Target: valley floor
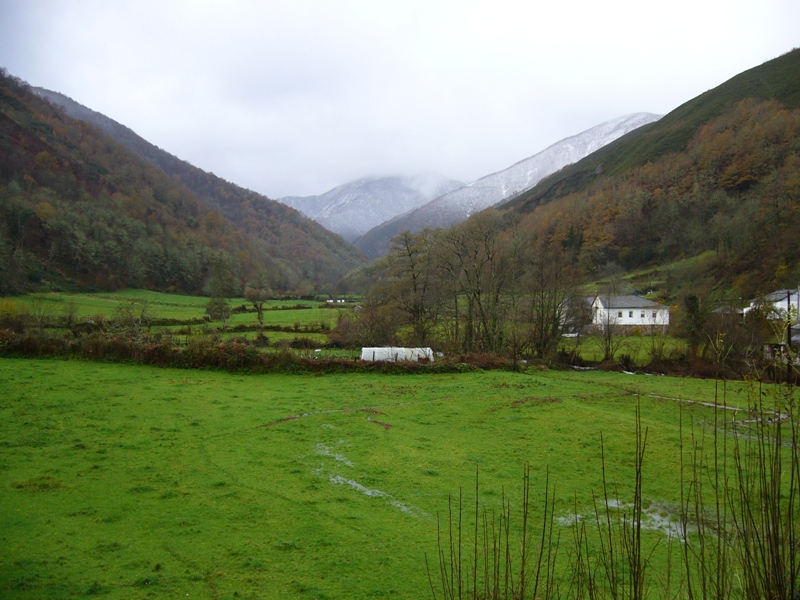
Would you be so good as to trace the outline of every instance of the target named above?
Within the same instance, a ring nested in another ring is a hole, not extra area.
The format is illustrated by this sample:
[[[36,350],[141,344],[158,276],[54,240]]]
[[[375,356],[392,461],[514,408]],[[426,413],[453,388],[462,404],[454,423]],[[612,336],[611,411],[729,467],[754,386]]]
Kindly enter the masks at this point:
[[[556,514],[566,537],[575,506],[587,511],[602,484],[600,435],[602,431],[609,479],[622,500],[631,494],[636,405],[640,402],[643,425],[649,429],[644,494],[653,519],[648,541],[663,541],[678,501],[680,420],[701,430],[713,419],[714,409],[700,402],[722,401],[722,384],[709,381],[591,372],[486,372],[446,375],[395,375],[261,376],[55,360],[0,359],[0,448],[3,551],[0,555],[0,595],[18,598],[67,598],[96,593],[108,598],[237,598],[422,598],[430,595],[424,556],[436,561],[437,518],[446,516],[449,496],[474,488],[475,468],[480,470],[482,505],[497,509],[504,494],[518,511],[524,464],[531,467],[532,507],[539,510],[546,470],[557,491]],[[740,384],[726,388],[727,404],[745,406],[748,391]],[[465,492],[465,503],[474,502],[474,492]]]

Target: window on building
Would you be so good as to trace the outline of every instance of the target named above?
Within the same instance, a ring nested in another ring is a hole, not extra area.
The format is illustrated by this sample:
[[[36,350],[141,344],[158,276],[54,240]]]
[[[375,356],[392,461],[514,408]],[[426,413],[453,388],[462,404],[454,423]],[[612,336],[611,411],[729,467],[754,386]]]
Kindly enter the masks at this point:
[[[633,311],[629,311],[629,318],[633,318]]]
[[[623,314],[622,311],[618,311],[618,318],[622,318]]]
[[[653,311],[652,316],[653,319],[655,319],[657,315],[657,312],[655,311]]]
[[[641,311],[640,318],[644,319],[645,317],[645,311]]]

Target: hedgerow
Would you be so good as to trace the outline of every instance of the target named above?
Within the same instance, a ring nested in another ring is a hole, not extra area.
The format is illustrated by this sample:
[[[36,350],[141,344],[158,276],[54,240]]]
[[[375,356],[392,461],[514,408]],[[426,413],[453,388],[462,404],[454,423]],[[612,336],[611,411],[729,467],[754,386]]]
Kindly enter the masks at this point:
[[[137,341],[100,332],[75,338],[63,337],[28,332],[21,334],[6,329],[0,331],[0,357],[25,357],[72,358],[108,362],[118,362],[187,369],[211,369],[238,372],[263,373],[363,373],[412,374],[469,372],[477,370],[512,369],[513,365],[504,359],[487,355],[461,356],[455,361],[439,361],[431,363],[391,362],[364,362],[357,360],[336,358],[332,359],[301,357],[287,349],[267,353],[250,343],[239,341],[219,341],[209,338],[191,339],[186,346],[180,346],[169,340],[154,339]]]

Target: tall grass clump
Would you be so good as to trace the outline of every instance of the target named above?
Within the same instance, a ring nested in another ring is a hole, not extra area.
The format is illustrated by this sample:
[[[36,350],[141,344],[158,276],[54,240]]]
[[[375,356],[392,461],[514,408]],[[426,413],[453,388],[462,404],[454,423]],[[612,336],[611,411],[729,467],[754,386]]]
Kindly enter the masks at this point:
[[[514,523],[511,504],[503,492],[499,510],[481,509],[479,499],[479,480],[476,468],[475,495],[471,543],[466,538],[463,493],[459,492],[457,507],[453,507],[453,499],[449,498],[446,531],[437,517],[438,559],[439,577],[434,577],[427,563],[428,578],[433,597],[438,598],[436,588],[440,588],[443,599],[460,600],[478,598],[526,598],[555,597],[557,582],[555,576],[559,539],[554,537],[554,488],[550,489],[547,475],[544,486],[546,492],[538,528],[533,530],[530,500],[530,468],[526,464],[523,475],[522,498],[518,525]]]
[[[800,596],[800,549],[797,545],[800,532],[800,416],[797,389],[791,382],[796,379],[797,369],[793,357],[787,357],[785,369],[786,379],[783,383],[767,386],[755,380],[748,383],[748,407],[744,410],[731,409],[726,402],[727,381],[717,382],[722,389],[721,397],[715,398],[713,420],[700,430],[693,425],[686,440],[682,423],[681,442],[682,500],[681,512],[684,577],[684,596],[690,598],[795,599]]]
[[[739,508],[732,513],[737,541],[734,550],[742,569],[741,578],[744,598],[797,598],[800,593],[798,574],[800,567],[800,496],[800,432],[797,399],[794,388],[783,386],[772,392],[773,406],[764,406],[765,395],[760,389],[747,420],[736,424],[734,440],[734,466],[736,471],[735,486],[730,492],[733,496],[731,504]]]

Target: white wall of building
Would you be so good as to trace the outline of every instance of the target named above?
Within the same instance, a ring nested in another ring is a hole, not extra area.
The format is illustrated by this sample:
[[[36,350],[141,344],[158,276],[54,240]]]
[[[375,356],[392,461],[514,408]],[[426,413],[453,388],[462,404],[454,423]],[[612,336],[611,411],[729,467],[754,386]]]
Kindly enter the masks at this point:
[[[669,307],[659,305],[647,307],[640,307],[622,306],[611,308],[605,308],[600,298],[596,298],[592,306],[593,316],[592,321],[594,325],[602,326],[611,325],[644,327],[653,325],[664,326],[670,325]]]

